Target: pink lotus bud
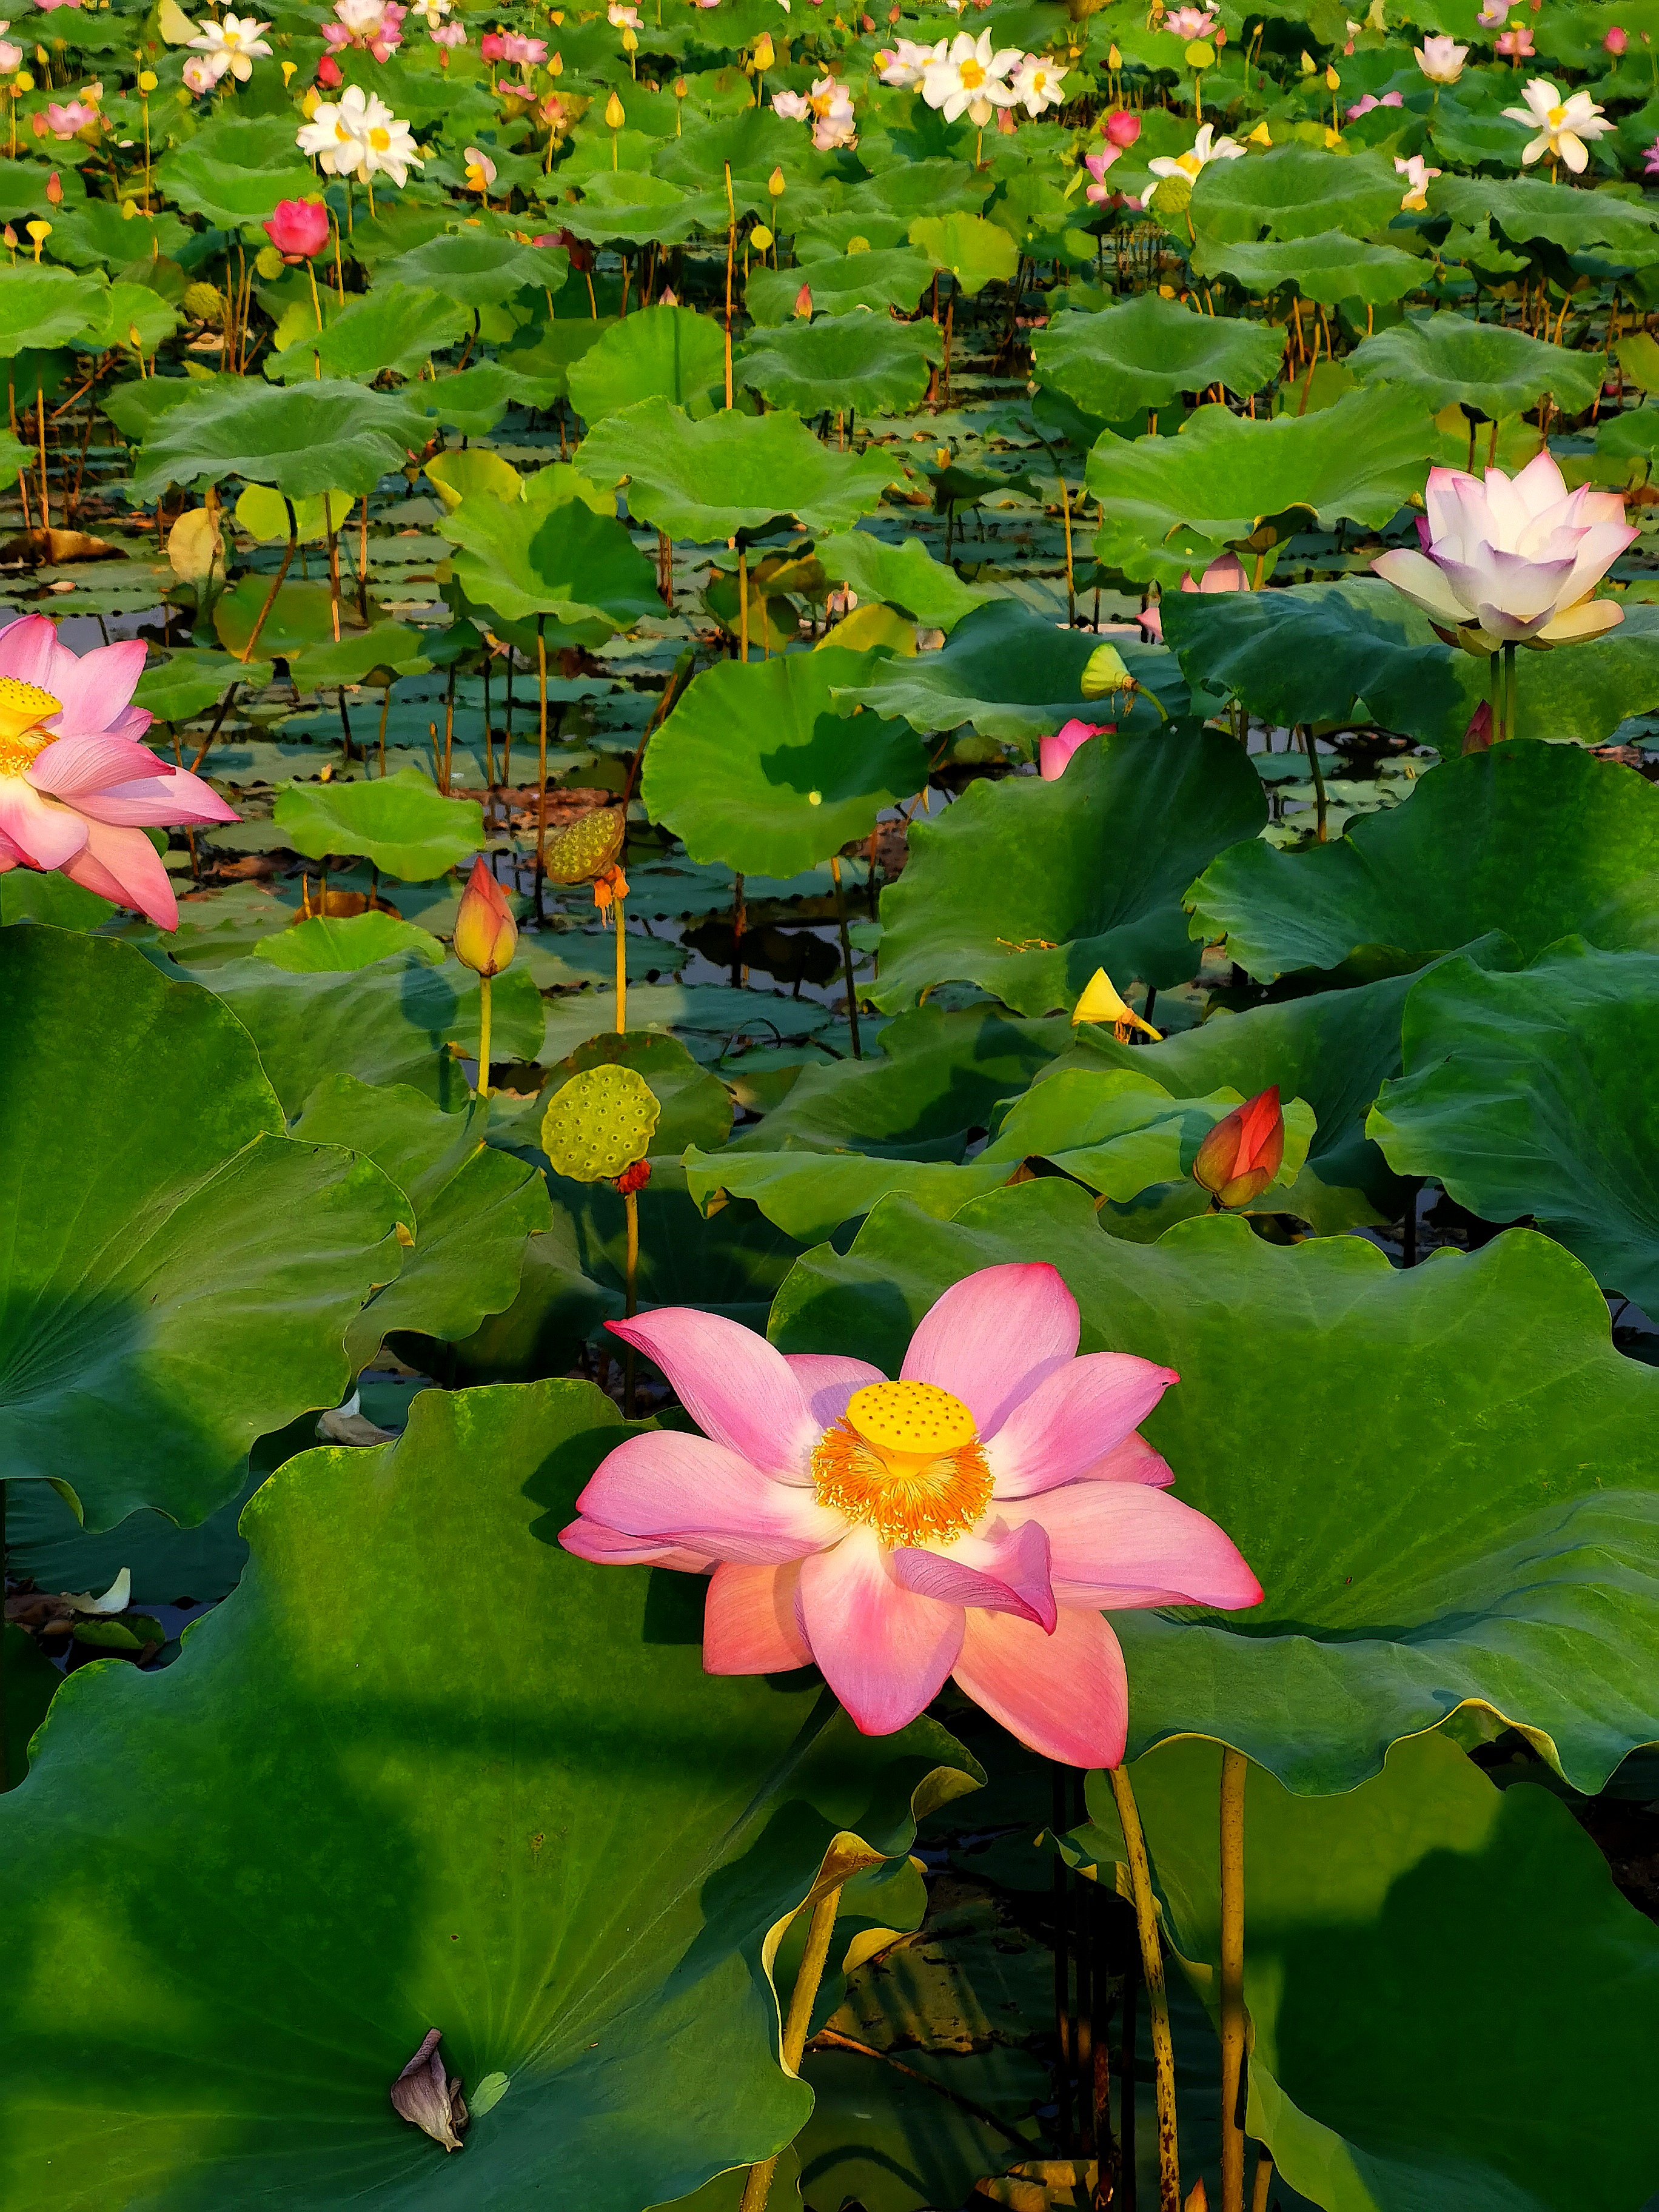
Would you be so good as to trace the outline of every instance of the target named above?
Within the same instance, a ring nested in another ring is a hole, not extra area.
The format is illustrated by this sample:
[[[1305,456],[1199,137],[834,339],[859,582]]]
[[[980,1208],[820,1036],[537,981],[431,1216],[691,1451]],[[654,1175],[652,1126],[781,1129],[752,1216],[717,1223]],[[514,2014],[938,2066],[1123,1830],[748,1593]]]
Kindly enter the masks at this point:
[[[1141,119],[1139,114],[1131,111],[1116,111],[1103,118],[1100,126],[1101,132],[1111,144],[1121,150],[1132,146],[1138,139],[1141,128]]]
[[[1114,730],[1115,726],[1091,725],[1075,717],[1064,723],[1058,732],[1043,737],[1039,743],[1039,771],[1043,781],[1054,781],[1061,776],[1075,752],[1092,736]]]
[[[1462,750],[1465,753],[1487,750],[1492,745],[1493,724],[1490,702],[1482,701],[1468,723],[1463,736]]]
[[[480,40],[480,57],[487,62],[495,62],[505,58],[505,40],[500,32],[483,33]]]
[[[1200,1145],[1191,1171],[1197,1183],[1217,1198],[1223,1207],[1240,1207],[1268,1187],[1278,1175],[1284,1158],[1285,1125],[1276,1084],[1243,1103],[1215,1124]]]
[[[328,88],[337,88],[343,82],[343,74],[331,55],[325,54],[319,59],[317,69],[317,82]]]
[[[314,257],[326,246],[331,231],[326,206],[319,200],[281,200],[262,227],[277,251],[294,264]]]
[[[1626,52],[1629,43],[1628,33],[1618,25],[1613,25],[1607,32],[1601,42],[1604,50],[1616,58],[1622,55]]]
[[[518,932],[507,899],[481,855],[476,860],[459,907],[453,939],[455,958],[482,976],[493,977],[509,966],[515,954]]]
[[[809,283],[804,283],[796,297],[793,311],[795,317],[810,319],[813,311],[812,296]]]

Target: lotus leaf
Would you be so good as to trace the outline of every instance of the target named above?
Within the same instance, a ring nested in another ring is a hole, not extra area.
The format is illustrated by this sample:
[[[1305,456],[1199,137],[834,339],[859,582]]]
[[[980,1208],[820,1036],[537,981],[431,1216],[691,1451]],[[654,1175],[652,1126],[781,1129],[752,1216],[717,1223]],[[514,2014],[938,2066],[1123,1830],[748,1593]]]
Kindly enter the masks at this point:
[[[377,1167],[340,1147],[294,1143],[249,1034],[228,1008],[191,981],[168,981],[135,948],[31,923],[0,931],[0,1002],[4,1007],[6,1127],[29,1172],[7,1178],[0,1466],[7,1480],[52,1481],[64,1489],[88,1527],[106,1528],[149,1504],[187,1523],[200,1520],[238,1487],[252,1441],[305,1410],[335,1405],[349,1378],[343,1340],[366,1297],[398,1273],[398,1224],[410,1218],[406,1201]],[[50,1026],[53,1085],[39,1084],[38,1045]]]
[[[763,327],[786,324],[793,315],[803,283],[808,288],[815,312],[838,316],[862,308],[879,313],[895,308],[906,314],[913,313],[933,276],[935,265],[927,252],[905,246],[813,259],[801,267],[787,270],[757,269],[751,273],[745,291],[745,302],[757,325]]]
[[[722,381],[725,356],[724,331],[712,319],[674,304],[646,307],[611,326],[571,364],[567,376],[571,404],[588,423],[644,399],[659,397],[678,407],[690,408]]]
[[[380,263],[376,270],[377,286],[397,284],[432,291],[474,311],[507,300],[523,289],[556,293],[568,277],[570,259],[562,247],[521,245],[513,240],[475,232],[468,234],[440,234]]]
[[[26,348],[52,347],[85,338],[104,324],[106,289],[101,280],[62,269],[26,264],[0,269],[0,357],[13,359]]]
[[[479,801],[443,796],[423,771],[408,765],[392,775],[363,781],[291,782],[278,791],[275,811],[276,824],[293,849],[315,860],[334,854],[361,854],[386,872],[409,881],[430,880],[473,856],[484,842]]]
[[[383,283],[370,294],[354,298],[319,331],[304,331],[281,351],[268,355],[264,373],[272,380],[290,383],[314,378],[319,362],[324,377],[368,380],[386,369],[407,377],[418,372],[434,353],[459,342],[471,321],[463,305],[447,301],[435,290],[410,288],[398,283]]]
[[[1546,241],[1569,252],[1604,246],[1618,259],[1640,268],[1659,259],[1659,208],[1601,192],[1588,193],[1534,178],[1477,178],[1445,174],[1429,185],[1431,211],[1473,226],[1487,221],[1517,244]]]
[[[1235,319],[1205,316],[1150,290],[1101,313],[1059,313],[1033,339],[1033,373],[1041,384],[1052,387],[1102,421],[1120,422],[1144,409],[1159,410],[1184,392],[1199,392],[1215,384],[1245,396],[1259,390],[1277,373],[1285,354],[1285,331]]]
[[[1331,152],[1294,143],[1275,146],[1260,159],[1212,161],[1194,179],[1190,218],[1202,242],[1254,240],[1264,234],[1283,240],[1301,240],[1336,231],[1360,241],[1386,228],[1401,205],[1401,189],[1390,161],[1380,152]]]
[[[290,497],[340,489],[357,495],[371,492],[386,472],[398,468],[426,443],[425,416],[404,395],[371,392],[347,380],[329,380],[280,390],[252,381],[194,386],[161,416],[136,458],[131,487],[136,495],[149,496],[171,484],[221,482],[231,476],[275,487]]]
[[[315,198],[318,179],[307,161],[296,152],[292,114],[285,108],[281,114],[243,117],[227,108],[205,124],[185,143],[167,154],[155,165],[155,184],[178,208],[233,233],[242,226],[258,223],[272,214],[279,200]]]
[[[542,469],[526,482],[523,499],[510,503],[487,493],[473,493],[441,519],[438,528],[463,550],[451,562],[452,574],[474,605],[489,606],[511,621],[555,615],[562,623],[594,626],[599,641],[662,606],[652,564],[638,550],[614,512],[614,501],[587,479],[595,460],[591,439],[581,447],[583,474],[559,465]],[[595,512],[596,501],[609,511]]]
[[[920,216],[909,226],[909,243],[926,255],[934,269],[949,272],[964,297],[975,297],[992,281],[1007,281],[1013,276],[1018,262],[1018,247],[1006,230],[975,214],[956,212]]]
[[[1462,314],[1439,313],[1420,319],[1410,318],[1376,335],[1355,350],[1349,365],[1364,383],[1396,381],[1410,386],[1425,404],[1435,410],[1454,402],[1492,418],[1518,414],[1548,392],[1563,415],[1574,416],[1591,406],[1606,369],[1603,356],[1553,345],[1504,325],[1474,322]]]
[[[343,917],[316,915],[300,921],[258,941],[252,956],[292,973],[351,972],[398,952],[411,950],[427,966],[441,965],[446,956],[442,941],[422,927],[373,908],[363,914]]]
[[[1355,299],[1369,306],[1395,303],[1421,282],[1421,265],[1414,257],[1389,246],[1353,239],[1337,228],[1291,240],[1251,242],[1203,238],[1192,252],[1194,274],[1208,277],[1225,274],[1252,293],[1267,294],[1293,283],[1303,297],[1328,307]]]
[[[426,673],[434,665],[425,651],[435,641],[433,635],[402,623],[382,621],[364,630],[347,630],[337,642],[325,639],[301,646],[297,655],[289,654],[291,679],[301,688],[310,690],[348,684],[386,681],[391,675]],[[417,880],[406,871],[394,871]]]
[[[636,170],[597,170],[582,178],[582,198],[577,204],[560,210],[565,226],[578,238],[625,246],[649,241],[680,243],[696,233],[725,232],[728,223],[724,193],[690,191],[669,180]]]
[[[994,594],[963,582],[953,568],[934,559],[921,539],[908,538],[896,546],[863,529],[817,540],[814,551],[827,580],[851,586],[862,597],[897,607],[920,624],[949,633],[968,614],[988,603]]]
[[[791,409],[804,416],[854,410],[860,416],[902,414],[920,403],[928,389],[931,363],[943,359],[943,339],[938,325],[928,319],[909,323],[862,311],[789,322],[760,333],[746,345],[733,370],[736,382],[763,393],[769,405]]]
[[[134,704],[152,713],[159,720],[185,722],[215,705],[231,684],[245,679],[245,665],[232,655],[205,649],[187,649],[175,653],[166,661],[152,661],[140,678],[134,695]]]

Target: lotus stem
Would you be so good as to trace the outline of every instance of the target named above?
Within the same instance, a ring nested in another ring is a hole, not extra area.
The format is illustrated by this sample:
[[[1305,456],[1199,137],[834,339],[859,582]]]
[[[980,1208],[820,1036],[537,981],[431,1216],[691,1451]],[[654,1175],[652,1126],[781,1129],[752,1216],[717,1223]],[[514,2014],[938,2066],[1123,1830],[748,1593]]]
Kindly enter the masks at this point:
[[[1109,1778],[1125,1838],[1148,2007],[1156,2080],[1159,2160],[1159,2212],[1182,2212],[1174,2058],[1161,1948],[1144,1834],[1127,1769],[1120,1766],[1109,1769]],[[1126,2083],[1125,2098],[1132,2094],[1132,2085]]]
[[[739,545],[738,557],[739,611],[740,656],[744,665],[748,663],[749,647],[748,578],[745,548]]]
[[[390,684],[384,688],[378,736],[378,775],[383,779],[386,774],[386,736],[389,711]]]
[[[479,980],[479,1034],[477,1091],[477,1099],[487,1107],[490,1093],[489,1081],[491,1023],[491,978],[487,975],[481,975]]]
[[[289,521],[289,536],[288,546],[240,658],[245,665],[252,662],[254,649],[293,560],[298,540],[297,515],[292,501],[284,495],[284,501]]]
[[[1269,2199],[1273,2172],[1273,2162],[1270,2154],[1264,2149],[1259,2155],[1255,2172],[1252,2194],[1252,2212],[1269,2212]]]
[[[618,1035],[625,1033],[627,1026],[627,1002],[626,941],[624,901],[623,895],[619,892],[613,896],[612,908],[616,936],[616,1025]]]
[[[1505,669],[1505,704],[1504,736],[1512,738],[1518,735],[1516,646],[1514,641],[1508,641],[1504,649]]]
[[[3,1607],[7,1548],[5,1528],[6,1485],[0,1480],[0,1793],[11,1787],[7,1735]]]
[[[328,501],[330,495],[325,495],[325,515],[328,524],[327,547],[331,601],[331,617],[333,642],[338,644],[340,637],[340,574],[338,534]]]
[[[862,1057],[848,926],[839,855],[831,855],[830,862],[846,984],[846,997],[853,1056],[856,1060]]]
[[[829,1954],[841,1897],[839,1885],[830,1891],[813,1906],[802,1958],[796,1977],[782,2033],[781,2058],[787,2071],[797,2074],[804,2054],[812,2011]],[[739,2212],[764,2212],[776,2169],[777,2155],[750,2166],[740,2200]]]
[[[544,629],[544,617],[538,612],[537,623],[538,680],[539,719],[538,738],[538,841],[535,874],[536,914],[538,923],[542,920],[545,859],[546,806],[547,691],[546,654]]]
[[[37,414],[42,526],[43,532],[50,531],[50,512],[46,453],[44,395],[43,386],[37,383]],[[35,259],[39,260],[38,248]]]
[[[625,1262],[625,1318],[632,1319],[636,1312],[637,1271],[639,1244],[637,1193],[631,1189],[623,1192],[626,1237]],[[623,1409],[626,1419],[633,1419],[635,1413],[635,1349],[631,1344],[625,1348]]]
[[[724,352],[724,380],[725,409],[729,411],[733,404],[732,350],[732,288],[736,222],[730,163],[724,164],[726,190],[728,204],[728,238],[725,278]]]
[[[1327,842],[1327,795],[1317,754],[1316,744],[1311,723],[1302,726],[1304,746],[1310,761],[1311,777],[1315,787],[1317,840],[1321,842]]]
[[[1223,1748],[1219,1800],[1220,1914],[1221,2154],[1222,2212],[1243,2212],[1244,2136],[1237,2116],[1245,2048],[1245,2019],[1243,1990],[1245,1891],[1244,1857],[1245,1788],[1249,1761],[1232,1747]]]
[[[1064,533],[1067,591],[1068,627],[1076,627],[1076,602],[1073,554],[1068,490],[1062,471],[1058,477]]]

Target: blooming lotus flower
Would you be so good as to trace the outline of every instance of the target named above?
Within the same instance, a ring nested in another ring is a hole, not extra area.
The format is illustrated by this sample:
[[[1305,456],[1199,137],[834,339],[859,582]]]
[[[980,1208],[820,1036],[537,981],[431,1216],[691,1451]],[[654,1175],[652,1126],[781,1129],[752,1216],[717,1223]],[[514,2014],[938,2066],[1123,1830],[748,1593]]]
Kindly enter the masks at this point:
[[[1199,129],[1193,148],[1179,157],[1164,157],[1152,161],[1147,164],[1150,173],[1161,179],[1180,176],[1194,180],[1212,161],[1243,158],[1245,147],[1226,136],[1216,140],[1213,135],[1213,125],[1206,123]]]
[[[423,22],[429,33],[440,27],[452,11],[453,0],[411,0],[405,13]]]
[[[1354,120],[1378,107],[1399,107],[1404,105],[1402,96],[1398,91],[1390,91],[1380,98],[1368,94],[1362,95],[1359,100],[1347,109],[1346,117],[1350,120]]]
[[[1043,781],[1058,781],[1079,749],[1094,735],[1115,732],[1116,725],[1091,725],[1074,717],[1065,722],[1056,732],[1042,737],[1039,743],[1039,773]]]
[[[336,21],[321,27],[323,38],[332,51],[337,52],[348,46],[369,52],[375,60],[383,64],[401,43],[401,27],[407,10],[395,0],[335,0]]]
[[[900,38],[892,49],[878,52],[874,59],[882,82],[892,87],[908,88],[921,82],[929,63],[947,58],[949,41],[942,39],[933,46]]]
[[[274,246],[292,266],[313,258],[325,248],[331,234],[328,211],[322,200],[279,200],[272,216],[261,225]]]
[[[1584,91],[1575,92],[1564,101],[1556,86],[1546,80],[1534,80],[1522,89],[1522,106],[1504,109],[1505,117],[1532,125],[1539,134],[1522,150],[1522,165],[1530,165],[1547,151],[1553,160],[1562,160],[1574,174],[1583,172],[1589,159],[1587,141],[1595,139],[1614,128],[1603,109]]]
[[[620,0],[611,0],[607,10],[608,20],[612,27],[638,29],[640,26],[638,6],[620,4]]]
[[[1659,137],[1645,151],[1644,158],[1644,173],[1649,175],[1659,173]]]
[[[139,741],[153,718],[129,703],[148,652],[142,641],[122,641],[78,655],[59,643],[54,625],[43,617],[29,615],[0,629],[0,872],[19,866],[64,874],[97,895],[137,908],[161,927],[176,927],[178,912],[171,884],[143,829],[234,821],[240,818],[199,778],[165,763]]]
[[[856,144],[853,102],[844,86],[830,75],[813,82],[808,99],[808,108],[813,118],[813,144],[817,150],[827,151]]]
[[[1048,107],[1062,106],[1065,71],[1054,64],[1047,57],[1026,54],[1008,82],[1015,104],[1024,104],[1029,117],[1038,119]]]
[[[21,67],[24,57],[22,48],[11,41],[0,38],[0,74],[9,75]]]
[[[504,100],[520,100],[529,103],[535,100],[534,88],[528,82],[510,82],[502,79],[495,88]]]
[[[495,180],[497,173],[495,164],[483,150],[470,145],[465,150],[465,182],[466,189],[485,194]]]
[[[1206,9],[1191,6],[1182,6],[1170,10],[1164,18],[1162,28],[1187,41],[1209,39],[1215,30],[1218,19],[1215,14]]]
[[[1488,29],[1501,27],[1506,21],[1510,6],[1513,3],[1513,0],[1487,0],[1476,18],[1477,27]]]
[[[467,34],[464,25],[458,22],[446,22],[434,25],[429,32],[430,41],[446,49],[453,49],[465,46],[467,41]]]
[[[1626,523],[1620,497],[1584,486],[1569,494],[1558,465],[1545,449],[1512,480],[1495,467],[1486,470],[1484,483],[1460,470],[1437,468],[1428,477],[1425,517],[1418,525],[1422,550],[1395,549],[1373,560],[1372,568],[1426,612],[1442,638],[1486,653],[1522,641],[1551,646],[1597,635],[1620,623],[1624,611],[1614,602],[1589,596],[1638,532]]]
[[[65,103],[48,102],[43,114],[37,112],[35,122],[38,135],[45,136],[48,132],[58,141],[64,142],[74,138],[98,124],[100,119],[97,107],[76,98]]]
[[[805,121],[812,112],[805,95],[787,91],[775,92],[772,96],[771,104],[775,112],[786,120]]]
[[[1531,30],[1528,27],[1522,26],[1501,33],[1495,43],[1498,54],[1513,60],[1533,56],[1534,52]]]
[[[957,33],[945,56],[930,58],[923,75],[922,88],[925,104],[943,112],[945,121],[953,122],[971,107],[988,108],[1012,105],[1014,95],[1006,79],[1023,58],[1018,48],[993,51],[991,32],[987,30],[976,40],[966,31]]]
[[[184,63],[181,74],[184,85],[193,95],[201,96],[211,91],[218,82],[218,73],[209,60],[200,56],[192,56]]]
[[[188,42],[191,48],[204,53],[216,79],[228,71],[240,83],[251,79],[253,58],[270,58],[272,49],[263,35],[270,27],[268,22],[227,13],[221,21],[204,21],[197,35]]]
[[[1629,40],[1628,33],[1620,26],[1614,25],[1609,27],[1601,42],[1604,50],[1615,58],[1622,56],[1628,47]]]
[[[1105,171],[1121,157],[1121,149],[1109,144],[1097,152],[1092,152],[1084,156],[1084,166],[1093,180],[1085,187],[1085,198],[1093,205],[1115,204],[1122,196],[1104,184]]]
[[[1133,145],[1141,134],[1141,117],[1134,111],[1114,111],[1101,118],[1098,128],[1111,147],[1120,152]]]
[[[1155,1363],[1110,1351],[1078,1357],[1079,1309],[1054,1267],[1036,1262],[988,1267],[948,1289],[920,1322],[896,1382],[860,1360],[832,1355],[785,1355],[736,1322],[686,1308],[608,1326],[661,1367],[702,1435],[664,1431],[630,1437],[611,1452],[577,1500],[579,1517],[560,1534],[564,1548],[592,1562],[712,1571],[704,1611],[703,1665],[709,1674],[765,1674],[815,1662],[861,1732],[878,1735],[902,1728],[922,1711],[948,1678],[1038,1753],[1083,1767],[1120,1763],[1125,1745],[1128,1693],[1121,1651],[1103,1611],[1191,1602],[1234,1608],[1260,1602],[1260,1584],[1222,1529],[1164,1493],[1172,1473],[1136,1431],[1176,1376]]]
[[[1225,1208],[1241,1207],[1268,1188],[1278,1176],[1284,1158],[1285,1127],[1277,1085],[1250,1098],[1216,1123],[1202,1140],[1192,1168],[1193,1177]]]
[[[37,4],[43,12],[51,12],[58,7],[65,5],[77,7],[82,4],[82,0],[37,0]]]
[[[1426,167],[1423,155],[1414,155],[1407,159],[1395,156],[1394,165],[1397,174],[1407,179],[1407,188],[1401,202],[1401,211],[1425,211],[1427,183],[1443,173],[1441,170]]]
[[[459,906],[453,939],[454,957],[476,973],[490,978],[507,969],[515,955],[518,931],[508,900],[482,855],[477,858]]]
[[[1446,35],[1426,37],[1423,45],[1413,49],[1421,72],[1430,82],[1437,85],[1449,85],[1455,82],[1462,75],[1469,49]]]
[[[416,149],[409,124],[398,118],[381,99],[355,85],[346,87],[338,104],[320,103],[313,118],[295,136],[301,151],[315,155],[325,173],[355,176],[361,182],[384,170],[399,187],[406,183],[408,166],[422,166],[424,158]]]
[[[514,33],[503,33],[499,40],[501,58],[520,67],[538,65],[547,59],[546,42],[541,39]]]

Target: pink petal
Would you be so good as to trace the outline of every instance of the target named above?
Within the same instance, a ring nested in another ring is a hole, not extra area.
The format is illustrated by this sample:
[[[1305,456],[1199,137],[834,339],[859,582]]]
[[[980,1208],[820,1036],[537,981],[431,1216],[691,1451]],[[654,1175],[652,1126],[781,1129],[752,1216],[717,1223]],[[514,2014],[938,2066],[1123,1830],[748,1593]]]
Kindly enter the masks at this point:
[[[805,1394],[813,1422],[821,1432],[840,1419],[850,1398],[858,1389],[885,1379],[880,1370],[858,1359],[835,1355],[786,1354],[787,1362]]]
[[[0,827],[14,848],[32,867],[48,872],[60,868],[87,843],[88,827],[77,814],[42,797],[20,775],[0,775]]]
[[[156,776],[78,796],[71,803],[88,817],[124,826],[173,826],[236,821],[240,818],[204,781],[187,772],[179,771],[167,777]]]
[[[1118,1610],[1188,1602],[1236,1609],[1261,1602],[1261,1589],[1231,1539],[1214,1522],[1161,1491],[1136,1482],[1085,1481],[1048,1491],[1012,1510],[1040,1523],[1048,1534],[1054,1589],[1060,1605]]]
[[[1164,1390],[1179,1378],[1174,1370],[1126,1353],[1100,1352],[1075,1358],[1050,1374],[1017,1407],[985,1448],[1000,1501],[1026,1496],[1074,1480],[1122,1442],[1157,1405]]]
[[[101,734],[59,737],[44,747],[29,765],[28,778],[37,789],[74,804],[83,795],[137,781],[177,782],[180,773],[171,764],[161,760],[148,746],[121,736]]]
[[[1131,1435],[1084,1472],[1079,1480],[1089,1481],[1128,1481],[1166,1489],[1175,1480],[1172,1468],[1139,1433]]]
[[[800,1622],[799,1592],[801,1569],[797,1563],[772,1566],[726,1562],[715,1568],[705,1602],[703,1656],[704,1670],[711,1674],[765,1674],[785,1672],[811,1662],[812,1655]]]
[[[118,904],[134,907],[155,926],[171,931],[178,927],[178,911],[174,893],[162,862],[143,830],[107,825],[78,817],[86,832],[86,845],[63,866],[63,872],[85,888]]]
[[[705,1437],[664,1431],[629,1438],[609,1454],[576,1501],[579,1513],[625,1534],[665,1541],[715,1559],[776,1563],[836,1541],[848,1526],[842,1515],[817,1504],[810,1488],[778,1481],[736,1452]]]
[[[1049,1574],[1049,1548],[1046,1533],[1036,1521],[1029,1520],[1012,1528],[1000,1520],[986,1535],[960,1538],[945,1548],[899,1547],[890,1555],[893,1572],[910,1591],[951,1604],[1018,1614],[1051,1632],[1055,1624],[1056,1604]]]
[[[689,1415],[707,1435],[758,1468],[782,1474],[793,1482],[805,1480],[810,1454],[823,1431],[814,1421],[804,1389],[782,1354],[759,1334],[725,1318],[684,1308],[666,1308],[635,1320],[606,1323],[611,1331],[641,1351],[661,1370]]]
[[[982,1438],[995,1434],[1015,1407],[1054,1370],[1074,1358],[1079,1334],[1078,1308],[1057,1270],[1047,1263],[1010,1263],[980,1270],[947,1290],[924,1316],[913,1336],[901,1371],[904,1378],[927,1381],[952,1393],[972,1411]]]
[[[144,665],[149,648],[143,640],[133,640],[101,646],[79,656],[59,645],[45,687],[60,699],[62,710],[53,720],[58,735],[67,737],[107,732],[127,710]]]
[[[962,1645],[965,1616],[961,1607],[913,1594],[896,1579],[873,1529],[860,1526],[830,1550],[816,1552],[800,1564],[800,1598],[803,1623],[814,1660],[861,1733],[886,1735],[903,1727],[922,1711],[949,1676]]]
[[[1092,1611],[1062,1610],[1054,1635],[1010,1614],[969,1613],[962,1650],[953,1672],[957,1686],[1010,1732],[1039,1754],[1083,1768],[1109,1767],[1121,1763],[1127,1735],[1127,1683],[1121,1651],[1109,1623]]]
[[[21,617],[0,630],[0,677],[9,677],[63,696],[49,679],[60,653],[67,651],[58,647],[55,625],[45,617],[36,615]]]
[[[593,1564],[628,1565],[655,1565],[684,1571],[707,1573],[715,1563],[706,1556],[675,1546],[623,1534],[600,1523],[580,1518],[560,1533],[559,1540],[563,1549]]]

